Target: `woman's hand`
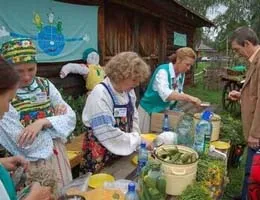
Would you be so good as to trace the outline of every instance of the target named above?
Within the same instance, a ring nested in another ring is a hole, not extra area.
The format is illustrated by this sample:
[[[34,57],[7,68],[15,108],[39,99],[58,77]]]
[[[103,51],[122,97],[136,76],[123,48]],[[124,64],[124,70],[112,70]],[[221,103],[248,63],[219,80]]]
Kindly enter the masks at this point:
[[[18,143],[20,146],[24,146],[32,144],[34,140],[40,131],[45,127],[51,126],[50,125],[50,121],[45,118],[43,119],[41,119],[37,120],[23,129],[18,139]]]
[[[190,102],[196,105],[196,106],[200,106],[202,102],[199,98],[191,96],[190,97]]]
[[[59,115],[63,115],[67,113],[67,106],[64,104],[59,104],[55,106],[54,110],[54,114],[55,116]]]
[[[151,151],[151,149],[152,151],[154,147],[153,142],[150,141],[145,139],[146,138],[141,137],[141,141],[146,143],[146,146],[147,150]]]
[[[53,198],[51,192],[51,188],[49,187],[44,187],[39,185],[41,184],[37,183],[33,183],[30,189],[30,193],[29,194],[24,200],[51,200],[55,199]]]
[[[20,166],[21,166],[25,169],[29,168],[28,167],[29,162],[25,160],[22,156],[14,156],[10,157],[2,158],[1,157],[0,162],[8,171],[14,171]]]
[[[166,100],[169,101],[186,101],[194,104],[198,106],[200,106],[201,102],[202,102],[199,98],[195,97],[192,96],[184,93],[180,93],[173,91],[170,95]]]
[[[146,142],[146,147],[148,151],[152,151],[154,148],[154,144],[151,142]]]

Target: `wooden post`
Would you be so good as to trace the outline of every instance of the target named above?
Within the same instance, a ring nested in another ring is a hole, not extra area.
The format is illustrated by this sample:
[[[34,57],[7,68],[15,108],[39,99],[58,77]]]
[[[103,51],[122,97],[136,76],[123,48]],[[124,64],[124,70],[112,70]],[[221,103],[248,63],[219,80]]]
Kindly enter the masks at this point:
[[[136,13],[135,12],[134,19],[133,36],[133,51],[138,53],[139,55],[140,53],[139,39],[140,31],[140,18],[138,14]],[[140,93],[140,87],[142,86],[139,86],[135,88],[135,92],[137,101],[136,102],[136,106],[138,106],[141,98]]]
[[[140,24],[140,18],[138,14],[136,13],[134,16],[134,23],[133,38],[133,42],[134,44],[133,49],[134,51],[139,53],[139,42],[140,28],[139,30]]]
[[[106,57],[105,46],[105,7],[104,5],[100,5],[98,12],[98,46],[100,54],[100,64],[102,65],[106,64],[104,62],[105,55]]]
[[[165,61],[167,48],[167,36],[166,25],[166,21],[162,19],[160,21],[160,32],[161,38],[160,36],[159,51],[159,63],[162,63],[160,62]]]
[[[192,31],[192,34],[190,36],[190,45],[196,53],[196,43],[193,41],[196,41],[196,35],[197,33],[195,27]],[[195,77],[194,77],[196,69],[198,66],[198,62],[197,64],[198,60],[198,54],[197,57],[195,61],[195,64],[192,66],[191,71],[191,85],[193,85],[194,87],[195,83]],[[189,47],[189,44],[188,45]]]
[[[229,40],[227,35],[226,42],[226,56],[228,56],[229,52]]]

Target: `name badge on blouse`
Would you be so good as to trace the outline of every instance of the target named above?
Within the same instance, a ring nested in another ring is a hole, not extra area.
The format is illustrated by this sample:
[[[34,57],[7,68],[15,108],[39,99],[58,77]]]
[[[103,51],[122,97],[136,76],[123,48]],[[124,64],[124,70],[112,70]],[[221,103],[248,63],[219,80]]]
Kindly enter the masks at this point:
[[[35,102],[33,103],[43,103],[47,101],[47,96],[46,92],[39,92],[41,93],[37,93],[35,96]]]
[[[126,117],[127,115],[127,108],[114,108],[114,117]]]

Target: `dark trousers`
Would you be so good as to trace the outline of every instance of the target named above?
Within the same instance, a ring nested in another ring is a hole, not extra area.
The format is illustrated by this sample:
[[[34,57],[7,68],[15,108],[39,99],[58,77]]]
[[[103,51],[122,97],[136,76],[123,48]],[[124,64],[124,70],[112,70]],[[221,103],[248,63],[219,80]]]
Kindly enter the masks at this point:
[[[245,168],[245,173],[243,185],[242,190],[242,200],[247,200],[248,188],[248,179],[250,175],[251,168],[254,155],[256,154],[257,150],[253,149],[249,147],[248,146],[247,153],[247,158]]]

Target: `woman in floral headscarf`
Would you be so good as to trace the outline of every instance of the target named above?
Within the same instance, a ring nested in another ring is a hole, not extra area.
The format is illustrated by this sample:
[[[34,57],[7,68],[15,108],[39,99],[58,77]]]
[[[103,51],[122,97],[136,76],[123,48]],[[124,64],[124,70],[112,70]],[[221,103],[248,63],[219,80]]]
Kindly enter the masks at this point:
[[[62,98],[59,92],[51,82],[47,78],[36,77],[37,67],[35,58],[36,50],[32,42],[27,39],[15,39],[3,44],[2,47],[2,56],[7,62],[12,63],[19,74],[20,78],[20,83],[14,99],[12,100],[10,110],[5,115],[0,124],[1,139],[0,143],[13,155],[23,155],[27,160],[31,161],[28,176],[28,180],[48,183],[58,193],[63,186],[72,180],[71,171],[64,144],[68,135],[74,130],[76,121],[75,113],[70,107]],[[49,179],[47,182],[45,179]]]

